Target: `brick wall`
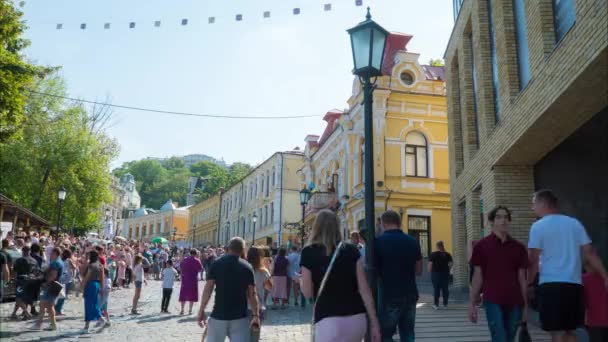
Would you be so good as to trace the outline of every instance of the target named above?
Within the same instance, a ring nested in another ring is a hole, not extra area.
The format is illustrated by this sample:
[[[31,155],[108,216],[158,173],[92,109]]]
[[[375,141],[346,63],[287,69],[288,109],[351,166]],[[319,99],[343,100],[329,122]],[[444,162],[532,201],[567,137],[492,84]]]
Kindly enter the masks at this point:
[[[519,89],[517,54],[512,0],[493,0],[492,11],[496,41],[501,119],[497,125],[494,119],[491,49],[487,0],[465,0],[463,4],[446,50],[449,132],[452,209],[456,280],[456,284],[466,284],[468,280],[466,270],[467,242],[480,237],[479,199],[483,199],[485,212],[497,205],[505,205],[513,210],[512,234],[523,242],[527,241],[529,228],[534,219],[531,209],[531,197],[534,187],[533,166],[545,155],[608,104],[608,2],[604,0],[576,0],[576,21],[568,33],[557,43],[555,38],[552,0],[535,0],[525,1],[527,32],[531,78],[524,89]],[[479,122],[479,149],[476,145],[474,99],[472,76],[473,55],[477,72],[477,118]]]

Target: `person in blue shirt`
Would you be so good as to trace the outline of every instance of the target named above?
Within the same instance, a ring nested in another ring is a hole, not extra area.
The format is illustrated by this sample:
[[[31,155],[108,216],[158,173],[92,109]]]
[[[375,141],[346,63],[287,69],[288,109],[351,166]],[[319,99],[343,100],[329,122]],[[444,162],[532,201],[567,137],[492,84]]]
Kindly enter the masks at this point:
[[[56,282],[63,272],[64,264],[60,257],[62,252],[60,248],[56,247],[52,249],[50,263],[45,278],[45,282],[42,287],[42,291],[40,297],[40,314],[34,328],[39,329],[41,328],[43,319],[46,311],[49,314],[50,326],[47,330],[56,330],[55,303],[59,294],[55,289]]]
[[[414,341],[414,330],[416,305],[418,298],[418,292],[416,282],[416,276],[422,275],[422,259],[420,247],[416,239],[404,233],[401,229],[401,217],[396,211],[388,210],[381,217],[381,223],[384,233],[376,238],[375,245],[374,261],[378,275],[380,290],[380,304],[379,317],[381,324],[382,341],[393,341],[392,337],[398,326],[401,342],[407,342]]]

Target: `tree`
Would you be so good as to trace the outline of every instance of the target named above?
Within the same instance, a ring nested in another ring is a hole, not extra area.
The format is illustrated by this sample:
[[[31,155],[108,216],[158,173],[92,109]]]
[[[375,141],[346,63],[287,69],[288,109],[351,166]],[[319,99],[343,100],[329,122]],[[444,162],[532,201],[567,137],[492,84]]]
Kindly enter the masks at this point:
[[[441,59],[430,59],[429,64],[431,66],[444,66],[444,61]]]
[[[92,131],[90,115],[82,105],[74,103],[67,103],[60,98],[48,96],[29,96],[28,101],[24,107],[28,120],[24,122],[22,138],[10,140],[0,146],[0,191],[53,223],[57,218],[57,190],[63,185],[68,192],[63,207],[64,227],[73,222],[75,226],[85,229],[95,227],[98,223],[98,209],[102,203],[110,202],[111,198],[110,186],[111,178],[107,171],[111,160],[117,156],[118,144],[101,130]],[[54,73],[47,78],[37,80],[36,92],[65,96],[65,87],[62,79]]]
[[[19,137],[27,118],[25,110],[26,102],[29,93],[26,89],[32,87],[35,79],[40,78],[51,72],[52,68],[45,68],[28,63],[20,52],[29,45],[29,41],[21,37],[26,28],[25,23],[21,20],[23,13],[15,8],[10,0],[0,0],[0,144],[6,143],[9,139]]]
[[[233,164],[232,164],[229,169],[229,186],[233,185],[239,181],[252,171],[253,167],[251,165],[244,163],[237,162]]]
[[[174,156],[168,159],[167,159],[162,162],[162,165],[165,169],[170,170],[185,168],[185,162],[180,158]]]

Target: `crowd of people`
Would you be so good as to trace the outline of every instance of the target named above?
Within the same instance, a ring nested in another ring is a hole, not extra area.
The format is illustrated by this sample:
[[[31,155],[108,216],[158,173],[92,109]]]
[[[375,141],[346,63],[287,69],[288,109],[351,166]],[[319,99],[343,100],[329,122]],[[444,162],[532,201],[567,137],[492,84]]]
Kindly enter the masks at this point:
[[[135,285],[130,314],[138,315],[142,288],[149,280],[162,281],[162,297],[160,313],[168,313],[175,282],[179,280],[180,315],[192,314],[194,305],[199,301],[199,280],[205,280],[196,322],[203,328],[203,339],[212,342],[257,340],[268,310],[285,310],[289,305],[302,306],[313,304],[312,333],[315,341],[361,342],[368,332],[373,342],[392,341],[396,331],[402,341],[414,341],[416,309],[419,296],[416,279],[423,271],[423,258],[418,241],[402,230],[401,215],[391,209],[382,214],[375,235],[373,264],[379,280],[379,305],[375,306],[373,293],[366,274],[366,231],[352,233],[348,239],[343,238],[337,215],[328,209],[317,213],[306,247],[248,246],[241,237],[233,237],[226,246],[180,249],[163,245],[117,239],[108,244],[99,244],[88,239],[69,236],[56,237],[40,234],[9,236],[1,242],[0,264],[4,281],[10,271],[15,273],[17,292],[12,319],[30,319],[36,315],[34,327],[39,330],[47,314],[50,322],[49,330],[57,329],[56,316],[61,316],[69,295],[83,293],[85,331],[93,321],[98,329],[110,325],[108,306],[112,292]],[[540,191],[533,196],[533,210],[540,218],[531,226],[528,248],[509,234],[512,214],[508,207],[498,206],[487,215],[493,231],[489,235],[475,243],[470,256],[471,277],[469,319],[477,323],[479,308],[484,308],[492,341],[514,341],[519,327],[526,324],[530,307],[539,312],[542,329],[551,333],[553,341],[576,341],[574,330],[586,324],[591,341],[608,341],[608,275],[580,221],[558,213],[558,199],[549,191]],[[440,295],[445,308],[448,304],[448,286],[453,260],[441,241],[436,243],[437,250],[429,256],[427,265],[434,288],[434,309],[440,309]],[[214,305],[208,318],[205,312],[215,291]]]

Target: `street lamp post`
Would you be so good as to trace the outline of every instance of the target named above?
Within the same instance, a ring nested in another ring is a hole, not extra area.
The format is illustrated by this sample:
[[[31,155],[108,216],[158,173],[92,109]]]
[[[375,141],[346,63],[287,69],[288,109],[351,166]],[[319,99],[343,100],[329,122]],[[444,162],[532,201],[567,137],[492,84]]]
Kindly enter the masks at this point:
[[[63,201],[65,200],[66,194],[66,189],[62,186],[58,191],[58,211],[57,226],[55,230],[55,236],[57,237],[60,231],[61,227],[62,211]]]
[[[300,235],[301,241],[300,248],[304,248],[304,231],[305,211],[306,207],[309,201],[311,196],[311,192],[305,186],[300,192],[300,203],[302,207],[302,221],[300,225]]]
[[[252,217],[253,229],[252,240],[251,245],[255,245],[255,239],[256,227],[257,217],[257,213],[254,212],[253,216]]]
[[[172,231],[173,234],[172,239],[172,240],[175,245],[175,241],[177,230],[177,229],[175,226]]]
[[[353,74],[358,76],[364,87],[364,149],[365,153],[364,168],[365,179],[364,183],[365,203],[365,225],[367,229],[366,260],[368,276],[372,289],[372,293],[377,301],[377,285],[376,272],[373,261],[374,255],[375,223],[374,205],[375,195],[374,187],[373,142],[373,101],[372,94],[374,86],[370,78],[381,76],[381,72],[386,40],[389,32],[373,21],[368,6],[366,20],[347,31],[350,36],[354,65]]]

